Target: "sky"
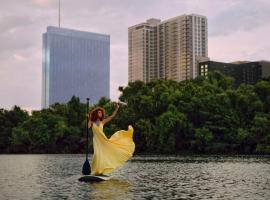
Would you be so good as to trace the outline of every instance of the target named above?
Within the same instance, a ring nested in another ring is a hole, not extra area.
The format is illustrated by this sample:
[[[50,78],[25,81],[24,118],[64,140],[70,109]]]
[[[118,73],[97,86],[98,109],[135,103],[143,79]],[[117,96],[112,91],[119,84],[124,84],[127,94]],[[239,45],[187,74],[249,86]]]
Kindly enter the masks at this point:
[[[224,62],[243,60],[255,61],[260,60],[270,60],[270,1],[266,0],[61,0],[61,27],[93,32],[109,34],[111,39],[110,54],[111,52],[110,64],[111,72],[110,77],[111,81],[110,90],[112,100],[117,100],[120,94],[118,90],[118,86],[126,86],[128,81],[128,27],[145,21],[150,18],[157,18],[164,20],[184,14],[196,14],[205,15],[208,19],[208,56],[213,60]],[[0,0],[0,108],[11,109],[15,104],[27,110],[37,110],[41,108],[42,51],[42,33],[46,32],[46,26],[58,26],[58,0]]]

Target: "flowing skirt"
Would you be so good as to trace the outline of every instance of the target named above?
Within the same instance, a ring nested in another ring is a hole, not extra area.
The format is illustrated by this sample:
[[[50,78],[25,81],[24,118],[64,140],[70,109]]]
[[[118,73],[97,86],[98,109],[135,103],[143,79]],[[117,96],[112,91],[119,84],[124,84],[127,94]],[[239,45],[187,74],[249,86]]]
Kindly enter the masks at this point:
[[[96,126],[92,128],[93,132],[93,140],[94,154],[92,159],[91,170],[91,175],[97,175],[110,173],[116,168],[121,166],[133,155],[135,148],[135,144],[133,141],[133,132],[134,132],[133,128],[130,124],[127,130],[121,130],[116,132],[108,139],[104,133],[102,129],[101,129]]]

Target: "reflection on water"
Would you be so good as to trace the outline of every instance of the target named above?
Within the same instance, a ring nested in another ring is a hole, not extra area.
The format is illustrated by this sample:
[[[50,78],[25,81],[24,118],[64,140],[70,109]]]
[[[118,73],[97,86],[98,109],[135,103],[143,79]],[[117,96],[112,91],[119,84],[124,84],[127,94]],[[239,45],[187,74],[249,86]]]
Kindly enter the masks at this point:
[[[115,179],[110,179],[110,180],[102,182],[100,182],[89,184],[90,190],[91,191],[89,194],[90,199],[96,200],[107,199],[109,200],[114,199],[132,199],[132,196],[130,196],[129,189],[131,184],[127,181]]]
[[[0,199],[83,199],[113,200],[114,199],[204,199],[270,199],[270,161],[269,157],[244,156],[240,157],[204,156],[135,156],[121,168],[112,174],[113,178],[107,181],[102,182],[90,183],[79,182],[78,179],[81,175],[81,168],[84,161],[84,155],[0,155]]]

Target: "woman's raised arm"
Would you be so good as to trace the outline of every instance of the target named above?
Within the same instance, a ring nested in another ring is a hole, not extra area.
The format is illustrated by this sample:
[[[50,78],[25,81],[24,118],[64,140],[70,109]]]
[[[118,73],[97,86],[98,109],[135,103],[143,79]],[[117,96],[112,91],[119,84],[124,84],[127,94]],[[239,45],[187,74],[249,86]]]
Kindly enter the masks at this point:
[[[108,117],[103,120],[103,124],[105,124],[109,122],[115,117],[117,113],[119,108],[119,103],[118,105],[117,103],[116,108],[111,116]]]

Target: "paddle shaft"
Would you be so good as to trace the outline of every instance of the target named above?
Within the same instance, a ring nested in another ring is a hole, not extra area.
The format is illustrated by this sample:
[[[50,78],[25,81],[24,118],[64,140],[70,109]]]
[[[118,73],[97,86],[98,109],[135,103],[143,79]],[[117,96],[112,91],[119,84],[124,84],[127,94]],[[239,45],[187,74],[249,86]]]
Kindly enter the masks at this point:
[[[83,165],[82,171],[83,175],[89,175],[91,172],[90,165],[88,159],[88,148],[89,144],[88,140],[89,136],[89,131],[88,124],[89,118],[88,114],[89,110],[89,98],[87,98],[87,114],[86,127],[87,131],[86,129],[87,134],[86,139],[87,139],[86,142],[86,159]]]
[[[87,144],[86,153],[86,160],[88,160],[88,153],[89,139],[89,128],[88,124],[89,120],[89,114],[88,116],[89,110],[89,98],[87,98],[87,120],[86,124],[87,134],[87,142],[86,146]]]

